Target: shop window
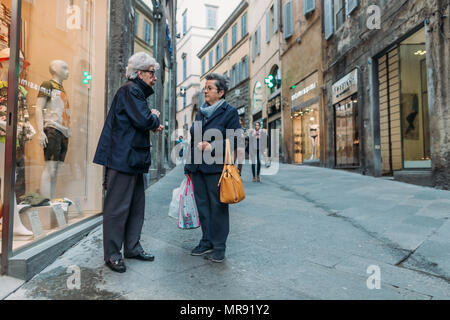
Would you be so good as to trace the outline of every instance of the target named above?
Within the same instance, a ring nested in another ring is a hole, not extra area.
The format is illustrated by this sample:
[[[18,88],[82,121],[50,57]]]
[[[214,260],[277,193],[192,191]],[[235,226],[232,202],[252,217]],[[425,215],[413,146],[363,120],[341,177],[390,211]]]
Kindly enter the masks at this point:
[[[335,105],[335,145],[336,149],[335,156],[336,167],[357,167],[360,165],[359,156],[360,135],[357,123],[358,115],[358,106],[357,95],[355,95]]]
[[[108,10],[106,1],[95,2],[94,11],[94,0],[72,1],[48,0],[44,1],[22,1],[22,28],[20,44],[21,51],[18,99],[18,134],[16,154],[16,170],[14,211],[13,250],[32,244],[36,240],[63,230],[102,212],[102,185],[103,168],[92,162],[104,121],[105,107],[105,76]],[[0,0],[0,119],[5,115],[8,98],[8,68],[16,62],[10,60],[11,1]],[[0,177],[2,188],[4,184],[5,152],[5,131],[0,128],[0,158],[2,162]]]
[[[403,164],[404,168],[431,168],[430,131],[430,124],[428,102],[428,93],[426,63],[425,32],[422,28],[421,30],[400,44],[400,75],[401,93],[400,102],[403,156]]]

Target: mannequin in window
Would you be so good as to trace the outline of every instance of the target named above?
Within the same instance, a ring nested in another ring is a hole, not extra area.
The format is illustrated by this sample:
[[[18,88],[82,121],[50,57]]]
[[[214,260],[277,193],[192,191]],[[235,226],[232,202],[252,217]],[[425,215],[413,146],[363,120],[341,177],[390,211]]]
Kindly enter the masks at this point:
[[[310,137],[312,145],[312,154],[310,159],[308,160],[312,160],[315,159],[316,149],[316,138],[318,137],[319,125],[314,123],[315,118],[311,116],[310,120],[311,124],[309,125],[309,129]]]
[[[50,63],[49,69],[52,79],[41,84],[36,105],[36,118],[39,144],[43,147],[46,164],[41,177],[40,192],[44,197],[51,199],[55,198],[56,191],[57,177],[65,158],[68,148],[68,141],[70,134],[70,112],[68,99],[63,86],[63,81],[69,78],[69,69],[66,62],[59,60],[55,60]]]
[[[2,197],[5,182],[4,178],[5,158],[6,122],[8,95],[8,82],[9,60],[10,53],[9,48],[7,48],[0,51],[0,133],[0,173],[1,195]],[[29,117],[27,105],[27,91],[23,87],[19,85],[18,95],[17,142],[17,148],[32,138],[34,134],[34,130],[29,122]],[[19,216],[19,212],[15,192],[14,195],[14,221],[13,234],[21,236],[30,236],[34,234],[26,228],[22,223]],[[21,73],[25,62],[22,53],[20,53],[20,71]],[[3,213],[3,199],[0,199],[0,207]]]

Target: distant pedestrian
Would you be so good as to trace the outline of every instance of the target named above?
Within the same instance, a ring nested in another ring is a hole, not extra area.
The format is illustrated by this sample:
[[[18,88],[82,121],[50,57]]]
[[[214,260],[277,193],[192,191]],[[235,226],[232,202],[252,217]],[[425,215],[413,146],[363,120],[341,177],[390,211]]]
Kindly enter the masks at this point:
[[[248,152],[248,139],[247,130],[244,125],[244,121],[242,117],[240,117],[239,120],[239,122],[243,131],[241,137],[245,142],[245,152]],[[245,155],[239,162],[238,155],[238,151],[236,147],[234,154],[234,163],[238,163],[238,168],[240,173],[242,172],[243,162],[245,158]]]
[[[157,79],[155,73],[159,66],[155,59],[142,52],[138,52],[129,59],[126,74],[128,81],[117,91],[108,114],[97,148],[93,162],[105,166],[105,177],[104,186],[107,192],[104,200],[103,221],[103,240],[105,264],[115,272],[126,272],[126,267],[121,252],[123,244],[125,258],[132,258],[147,261],[154,261],[154,256],[145,252],[140,243],[140,239],[144,218],[145,199],[143,174],[148,172],[151,161],[150,144],[150,131],[159,132],[164,129],[159,120],[160,112],[155,109],[149,110],[147,102],[147,98],[154,93],[152,88]]]
[[[182,164],[185,165],[186,161],[186,156],[185,158],[186,152],[186,148],[187,142],[185,141],[183,136],[179,136],[178,140],[177,141],[176,140],[177,144],[182,144],[182,147],[179,152],[179,156],[182,160]]]
[[[200,109],[196,116],[195,122],[190,129],[191,141],[189,148],[189,161],[185,166],[185,173],[188,178],[192,178],[196,203],[199,214],[202,232],[202,238],[199,244],[190,253],[195,256],[199,256],[212,252],[211,262],[222,262],[225,258],[226,242],[229,232],[229,205],[220,202],[220,190],[218,183],[223,169],[224,155],[212,153],[221,149],[216,147],[221,145],[225,151],[226,129],[240,129],[238,111],[224,99],[228,89],[226,78],[221,75],[212,73],[206,76],[206,84],[203,90],[206,102]],[[222,137],[212,137],[208,140],[203,140],[204,134],[210,129],[220,130]],[[215,158],[213,164],[206,164],[204,158],[205,152],[210,152]],[[201,164],[194,163],[194,152],[201,152],[202,156]],[[201,124],[201,136],[196,138],[195,133]],[[236,143],[237,138],[230,142],[233,148]],[[194,141],[202,141],[195,145]],[[244,152],[240,150],[240,155]]]
[[[256,122],[254,126],[256,127],[249,133],[249,156],[252,167],[253,182],[261,182],[260,174],[261,168],[261,159],[262,155],[266,153],[267,143],[267,133],[265,129],[261,129],[260,122]]]

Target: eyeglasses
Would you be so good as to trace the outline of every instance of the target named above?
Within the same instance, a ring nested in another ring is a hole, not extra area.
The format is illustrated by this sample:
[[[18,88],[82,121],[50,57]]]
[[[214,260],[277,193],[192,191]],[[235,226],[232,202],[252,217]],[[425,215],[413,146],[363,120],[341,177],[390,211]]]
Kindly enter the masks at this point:
[[[142,72],[149,73],[152,75],[150,76],[155,76],[155,70],[139,70]]]
[[[217,90],[218,92],[221,91],[217,88],[209,87],[205,87],[201,90],[204,91],[208,91],[209,92],[213,90]]]

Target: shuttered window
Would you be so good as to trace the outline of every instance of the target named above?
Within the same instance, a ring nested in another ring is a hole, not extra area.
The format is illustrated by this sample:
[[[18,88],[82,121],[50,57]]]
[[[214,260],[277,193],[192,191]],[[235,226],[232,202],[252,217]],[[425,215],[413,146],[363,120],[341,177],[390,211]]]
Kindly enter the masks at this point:
[[[284,23],[284,38],[286,39],[292,36],[293,32],[293,19],[292,6],[292,2],[291,0],[286,3],[285,3],[283,7]]]
[[[274,35],[278,30],[278,28],[279,20],[278,22],[279,10],[279,0],[274,0],[274,4],[273,8],[274,16],[272,30]]]
[[[223,54],[225,55],[228,51],[228,34],[226,34],[223,39]]]
[[[325,0],[324,4],[325,30],[325,39],[328,40],[334,33],[334,1],[332,0]]]
[[[266,14],[266,42],[268,43],[270,42],[271,34],[270,21],[271,23],[270,9]]]
[[[203,58],[201,64],[202,75],[203,74],[204,74],[206,70],[206,61],[205,63],[206,58]]]
[[[255,59],[255,38],[256,38],[255,34],[254,34],[251,39],[252,53],[252,60],[254,63]]]
[[[261,29],[260,25],[259,25],[256,32],[256,55],[259,55],[260,54],[261,44],[260,40],[261,36]]]
[[[247,13],[243,13],[245,14],[241,17],[241,38],[243,38],[247,33]]]
[[[212,49],[209,53],[209,69],[210,69],[212,68],[214,64],[213,59],[213,53]]]
[[[232,47],[234,47],[236,45],[237,41],[237,23],[235,23],[232,28]]]
[[[346,10],[346,14],[349,15],[357,8],[358,4],[358,0],[346,0],[345,2]]]
[[[315,0],[304,0],[303,4],[304,6],[304,14],[307,15],[309,13],[313,12],[315,9]]]

